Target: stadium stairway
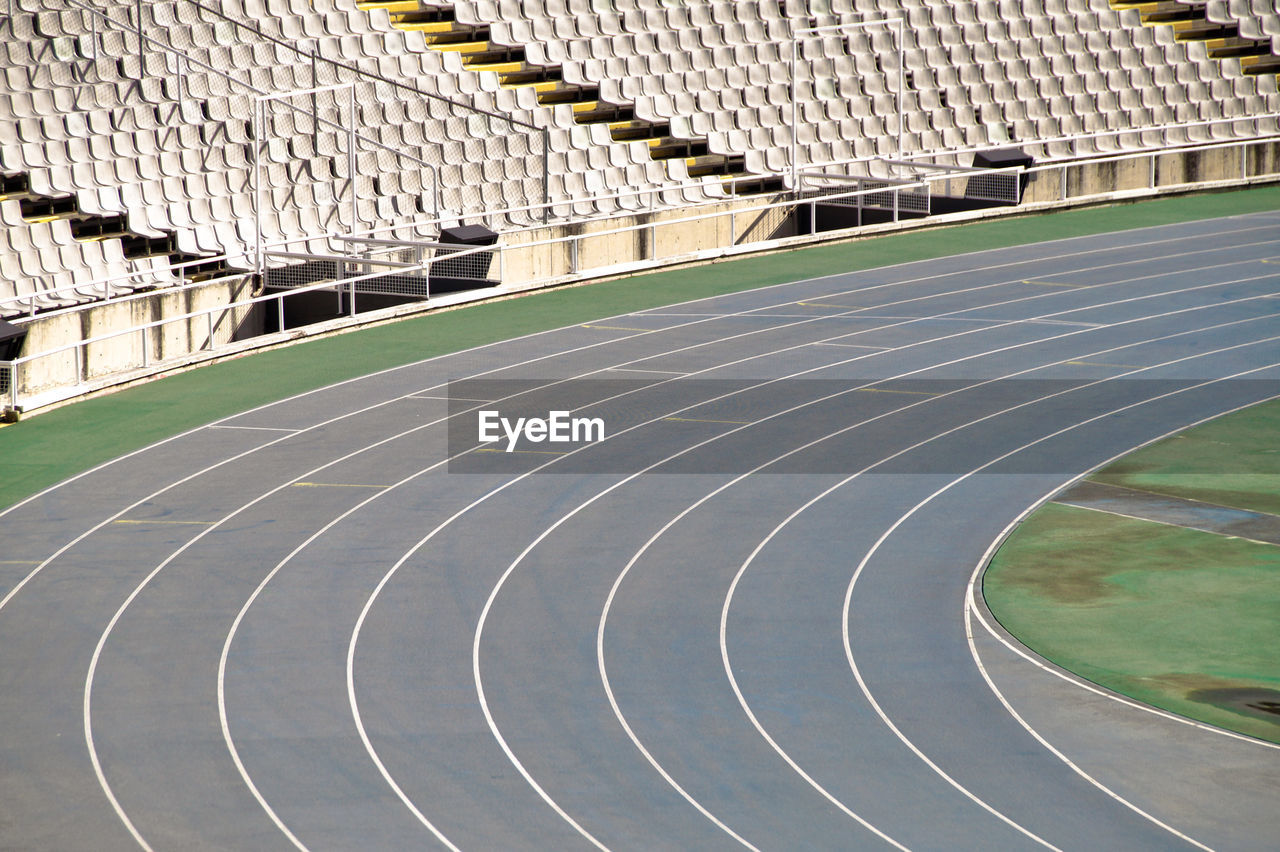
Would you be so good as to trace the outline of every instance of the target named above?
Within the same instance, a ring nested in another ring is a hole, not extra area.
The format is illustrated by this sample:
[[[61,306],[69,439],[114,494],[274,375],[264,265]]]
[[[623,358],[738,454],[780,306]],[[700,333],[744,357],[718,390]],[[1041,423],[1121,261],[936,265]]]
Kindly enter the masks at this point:
[[[1273,53],[1273,39],[1250,36],[1242,33],[1242,20],[1231,13],[1231,7],[1224,3],[1214,4],[1189,0],[1110,0],[1111,7],[1118,11],[1134,10],[1138,13],[1143,26],[1151,27],[1166,26],[1171,28],[1178,42],[1203,42],[1210,58],[1220,60],[1234,59],[1239,62],[1242,73],[1249,75],[1280,74],[1280,57]]]
[[[735,193],[780,191],[783,187],[782,179],[762,176],[752,182],[743,155],[711,152],[707,138],[673,133],[671,123],[638,117],[632,103],[612,103],[601,98],[599,86],[566,81],[562,66],[545,60],[533,61],[525,44],[502,43],[495,38],[491,21],[460,20],[455,5],[439,6],[413,0],[359,0],[356,7],[364,11],[385,10],[396,29],[422,33],[428,46],[437,51],[457,53],[468,70],[497,73],[503,88],[531,87],[542,106],[570,105],[576,125],[603,124],[615,142],[643,142],[654,161],[683,160],[689,178],[716,176],[735,180]]]

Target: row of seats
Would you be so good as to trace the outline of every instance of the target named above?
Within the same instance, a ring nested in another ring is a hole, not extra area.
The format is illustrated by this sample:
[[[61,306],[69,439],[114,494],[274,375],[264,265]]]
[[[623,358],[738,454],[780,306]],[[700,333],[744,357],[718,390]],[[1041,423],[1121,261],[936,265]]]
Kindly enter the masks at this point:
[[[1240,36],[1251,39],[1270,41],[1273,53],[1280,55],[1280,20],[1274,0],[1209,0],[1206,9],[1206,16],[1209,20],[1220,23],[1233,23],[1238,26]]]
[[[1205,56],[1203,49],[1175,42],[1170,32],[1124,24],[1119,14],[1076,0],[957,3],[934,0],[907,2],[849,2],[826,3],[827,23],[852,23],[861,17],[906,14],[903,59],[909,76],[906,122],[935,129],[911,140],[927,146],[978,145],[1004,141],[999,127],[1035,148],[1036,137],[1067,135],[1080,127],[1140,129],[1177,122],[1261,114],[1280,106],[1272,81],[1257,81]],[[459,21],[489,24],[490,40],[515,46],[536,38],[537,50],[526,50],[534,61],[563,65],[565,78],[599,86],[604,101],[634,105],[638,118],[670,122],[674,132],[707,137],[711,151],[790,158],[790,132],[775,132],[778,110],[789,111],[791,71],[788,53],[792,21],[778,15],[778,3],[709,2],[696,23],[686,4],[656,5],[634,0],[578,5],[545,0],[462,0],[456,4]],[[844,116],[833,117],[849,147],[871,138],[873,151],[894,150],[885,133],[896,129],[896,100],[873,96],[897,93],[898,47],[893,27],[857,31],[849,37],[803,38],[793,87],[803,107],[831,99],[830,83],[852,81],[860,88],[857,112],[875,103],[873,120],[850,124]],[[729,83],[726,70],[752,68],[754,79]],[[754,42],[737,38],[750,27],[766,36]],[[1123,105],[1107,105],[1111,92],[1126,93]],[[573,24],[548,27],[547,20],[574,20]],[[1070,146],[1057,145],[1052,153],[1069,154]],[[731,147],[744,141],[753,146],[745,152]]]

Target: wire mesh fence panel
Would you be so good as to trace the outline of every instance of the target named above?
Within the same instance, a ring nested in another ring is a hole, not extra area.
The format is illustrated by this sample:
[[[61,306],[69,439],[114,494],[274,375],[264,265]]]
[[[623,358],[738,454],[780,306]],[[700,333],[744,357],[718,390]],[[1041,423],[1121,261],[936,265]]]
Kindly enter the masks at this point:
[[[363,277],[352,284],[345,285],[344,290],[354,286],[355,292],[361,294],[411,297],[425,299],[429,297],[431,278],[425,266],[386,271],[386,267],[367,267],[353,266],[352,268]]]
[[[1006,173],[978,174],[970,175],[967,179],[964,197],[971,199],[996,201],[1011,204],[1018,203],[1021,176],[1015,172]]]
[[[493,256],[496,249],[468,250],[464,254],[462,249],[441,246],[437,248],[434,260],[431,265],[432,276],[437,279],[447,279],[463,282],[483,283],[489,281],[493,263]]]

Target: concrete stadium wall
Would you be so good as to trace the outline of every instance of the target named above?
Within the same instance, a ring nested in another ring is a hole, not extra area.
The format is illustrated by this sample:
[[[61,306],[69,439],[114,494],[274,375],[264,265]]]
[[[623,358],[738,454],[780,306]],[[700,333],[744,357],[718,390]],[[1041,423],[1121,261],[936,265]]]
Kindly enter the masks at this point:
[[[1084,197],[1164,188],[1193,184],[1243,180],[1249,178],[1280,173],[1280,142],[1266,142],[1237,148],[1161,153],[1152,156],[1083,164],[1036,172],[1023,193],[1023,204],[1050,203]],[[1063,191],[1063,168],[1066,173],[1064,198]]]
[[[692,214],[691,209],[678,208],[563,226],[553,226],[503,235],[501,257],[492,272],[505,284],[554,281],[588,270],[623,267],[657,259],[681,256],[723,247],[795,235],[794,224],[787,208],[754,211],[749,208],[785,200],[785,196],[775,195],[698,206],[699,221],[679,222]],[[570,236],[582,237],[574,242],[542,243]],[[620,233],[607,233],[627,228],[638,228]]]
[[[130,300],[85,307],[81,310],[38,317],[23,325],[27,332],[22,355],[36,354],[103,337],[107,339],[48,354],[19,367],[16,386],[21,400],[65,395],[68,389],[93,390],[154,363],[173,362],[233,341],[261,335],[263,325],[261,308],[215,309],[250,297],[253,286],[252,276],[243,276],[181,291],[141,294]],[[156,322],[161,323],[143,331],[111,337],[114,332]],[[215,308],[211,316],[164,320]]]

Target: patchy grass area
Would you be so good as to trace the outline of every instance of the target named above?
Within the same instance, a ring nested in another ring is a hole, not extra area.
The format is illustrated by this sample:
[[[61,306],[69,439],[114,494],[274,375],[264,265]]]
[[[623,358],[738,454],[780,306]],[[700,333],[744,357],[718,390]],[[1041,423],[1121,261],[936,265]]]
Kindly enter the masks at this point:
[[[1028,518],[1001,547],[984,575],[983,590],[988,606],[1006,628],[1029,647],[1059,665],[1101,685],[1173,712],[1280,744],[1280,655],[1276,649],[1280,611],[1280,547],[1051,503]],[[1099,481],[1254,511],[1280,514],[1280,402],[1270,402],[1221,418],[1132,454],[1090,478]]]
[[[1280,401],[1252,407],[1134,453],[1090,478],[1100,482],[1280,516]]]

